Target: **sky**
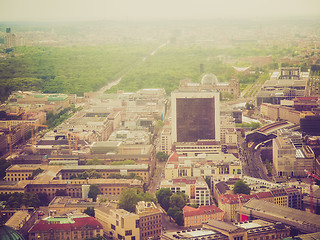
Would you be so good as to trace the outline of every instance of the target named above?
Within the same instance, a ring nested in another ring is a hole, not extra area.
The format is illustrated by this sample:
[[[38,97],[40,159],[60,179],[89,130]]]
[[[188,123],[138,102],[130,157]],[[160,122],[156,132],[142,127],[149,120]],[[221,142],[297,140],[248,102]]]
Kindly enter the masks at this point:
[[[272,19],[282,17],[293,17],[316,16],[320,17],[320,0],[0,0],[0,21],[82,21],[105,20],[183,20],[206,19],[258,19],[263,18]]]

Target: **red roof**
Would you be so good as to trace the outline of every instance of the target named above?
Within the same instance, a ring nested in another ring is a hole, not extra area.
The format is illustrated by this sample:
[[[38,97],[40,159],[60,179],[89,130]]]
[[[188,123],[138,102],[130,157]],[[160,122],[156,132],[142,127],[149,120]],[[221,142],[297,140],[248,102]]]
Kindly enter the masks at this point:
[[[189,206],[185,206],[183,209],[183,213],[185,217],[187,217],[199,215],[205,215],[214,214],[222,211],[221,209],[213,205],[209,205],[211,206],[201,206],[197,208],[193,208]]]
[[[182,182],[186,184],[195,184],[196,183],[196,179],[173,179],[173,182],[176,183],[181,183]]]
[[[261,192],[254,194],[256,195],[258,199],[268,198],[273,197],[271,193],[272,192]]]
[[[169,163],[174,163],[178,162],[178,160],[179,154],[178,154],[175,152],[173,152],[170,156],[167,161]]]
[[[253,198],[258,198],[254,195],[236,194],[222,194],[219,198],[220,201],[225,204],[238,204],[240,199],[242,203],[244,203],[248,201]]]
[[[66,230],[68,231],[79,230],[85,226],[89,226],[93,229],[101,229],[103,228],[101,224],[94,218],[90,216],[90,217],[73,218],[74,222],[75,223],[66,223],[62,224],[50,223],[49,222],[45,220],[41,220],[34,225],[30,230],[29,232],[39,232],[48,231],[52,229],[55,230]]]

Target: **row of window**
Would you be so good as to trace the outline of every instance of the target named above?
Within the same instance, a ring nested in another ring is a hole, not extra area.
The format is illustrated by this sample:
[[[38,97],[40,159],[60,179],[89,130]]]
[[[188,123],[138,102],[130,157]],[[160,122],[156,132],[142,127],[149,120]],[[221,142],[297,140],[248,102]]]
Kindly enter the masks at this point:
[[[11,173],[13,174],[7,174],[7,176],[31,176],[32,174],[31,173],[27,174],[28,173],[24,174],[15,174]]]

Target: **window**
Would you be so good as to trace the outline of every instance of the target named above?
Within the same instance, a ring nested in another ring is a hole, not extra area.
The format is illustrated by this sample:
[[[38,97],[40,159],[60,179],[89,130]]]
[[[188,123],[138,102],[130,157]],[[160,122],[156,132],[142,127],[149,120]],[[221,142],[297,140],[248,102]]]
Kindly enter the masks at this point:
[[[111,229],[115,230],[116,229],[115,225],[111,224]]]
[[[129,236],[132,235],[132,230],[126,230],[125,232],[125,236]]]

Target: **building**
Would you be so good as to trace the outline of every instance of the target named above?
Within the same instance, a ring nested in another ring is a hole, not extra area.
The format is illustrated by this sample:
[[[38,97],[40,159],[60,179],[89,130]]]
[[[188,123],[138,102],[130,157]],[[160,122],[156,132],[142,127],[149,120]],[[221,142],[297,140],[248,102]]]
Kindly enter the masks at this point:
[[[302,202],[303,200],[303,210],[309,212],[311,212],[311,208],[312,209],[314,213],[320,215],[320,189],[318,189],[313,192],[313,196],[312,203],[311,202],[310,195],[308,196],[304,196]]]
[[[203,222],[205,222],[209,220],[209,219],[213,219],[221,221],[223,221],[223,215],[224,215],[223,211],[214,205],[210,205],[208,206],[199,206],[198,208],[194,208],[189,206],[185,206],[183,209],[184,221],[184,226],[187,227],[192,227],[201,226]]]
[[[102,178],[107,179],[110,174],[114,174],[127,175],[131,174],[131,173],[141,177],[145,183],[149,183],[150,179],[149,168],[149,166],[145,164],[140,164],[138,165],[90,165],[68,166],[63,166],[59,174],[63,180],[64,179],[71,179],[72,174],[73,175],[78,176],[78,175],[83,173],[86,171],[94,170],[99,173],[100,173]]]
[[[206,240],[229,240],[229,237],[219,232],[204,228],[194,228],[196,229],[191,229],[178,231],[172,232],[166,232],[161,235],[161,240],[174,240],[178,239],[195,240],[199,239]]]
[[[6,33],[4,37],[5,48],[11,48],[16,46],[17,44],[17,38],[16,34],[15,34],[11,32],[11,28],[6,28]]]
[[[94,143],[91,147],[91,151],[92,157],[97,157],[103,160],[107,163],[110,163],[114,161],[134,160],[137,165],[135,166],[142,165],[148,165],[149,167],[150,175],[153,176],[156,164],[156,151],[155,147],[151,144],[125,144],[118,141],[107,141],[105,142],[98,142]],[[149,182],[149,179],[143,179]]]
[[[315,214],[308,213],[304,211],[282,206],[272,203],[256,199],[252,199],[246,203],[242,207],[242,214],[243,214],[251,218],[256,218],[263,219],[267,221],[278,222],[282,222],[282,223],[295,228],[299,230],[304,233],[312,233],[320,231],[320,216]]]
[[[258,220],[249,221],[241,223],[232,224],[224,222],[210,219],[207,223],[203,223],[203,227],[215,231],[217,231],[229,237],[228,239],[240,240],[269,239],[276,239],[280,240],[286,237],[290,236],[290,228],[280,223],[276,223],[276,224],[269,222]]]
[[[320,114],[318,113],[309,112],[307,113],[301,114],[300,122],[300,126],[301,130],[302,131],[306,134],[313,136],[320,136]]]
[[[172,143],[183,142],[197,142],[198,140],[207,139],[219,141],[220,139],[220,101],[219,92],[215,91],[202,91],[178,91],[172,92],[171,97],[172,119]]]
[[[202,78],[200,82],[201,83],[194,83],[192,82],[188,79],[183,80],[180,82],[179,89],[184,90],[182,91],[198,90],[196,91],[203,90],[218,91],[222,93],[228,93],[236,98],[240,96],[240,84],[238,80],[236,79],[230,79],[229,82],[219,82],[215,74],[205,74]]]
[[[272,239],[276,240],[280,240],[290,236],[290,228],[280,223],[273,223],[260,220],[247,221],[242,223],[232,224],[226,222],[220,221],[213,219],[209,219],[208,221],[203,223],[201,228],[197,228],[177,231],[178,232],[167,232],[162,234],[161,237],[162,240],[174,240],[178,239],[195,240],[199,239],[204,240],[255,240],[259,239],[264,240]]]
[[[179,142],[174,144],[172,148],[173,151],[179,154],[187,156],[197,156],[200,154],[220,153],[222,149],[220,142],[213,140],[198,140],[195,142]]]
[[[90,238],[94,238],[98,237],[103,236],[103,227],[95,218],[82,214],[80,215],[72,215],[57,217],[49,217],[45,219],[39,220],[29,231],[29,240],[46,239],[50,240],[61,239],[75,239],[84,240]]]
[[[286,99],[291,100],[297,97],[307,97],[307,91],[306,91],[310,73],[308,72],[301,72],[301,68],[295,67],[283,67],[278,71],[273,72],[269,80],[266,81],[261,88],[260,92],[256,95],[257,101],[257,105],[259,106],[263,103],[280,104],[280,101]]]
[[[237,145],[237,135],[236,128],[234,120],[235,119],[230,116],[221,116],[221,123],[220,127],[221,131],[220,136],[220,140],[221,144],[230,145]]]
[[[93,202],[92,199],[72,198],[70,197],[72,196],[56,196],[50,203],[48,207],[48,211],[50,216],[60,216],[67,213],[72,212],[84,212],[88,207],[91,208],[96,208],[103,204],[101,204],[97,202]]]
[[[172,151],[172,144],[171,131],[171,127],[165,125],[160,135],[160,147],[159,151],[162,152],[167,153],[165,154],[170,155]]]
[[[285,120],[295,124],[299,124],[300,122],[300,118],[301,112],[298,111],[291,107],[274,104],[266,103],[262,103],[260,106],[260,112],[261,116],[267,119],[274,121]]]
[[[175,179],[163,180],[162,181],[160,187],[163,188],[169,188],[173,193],[178,192],[182,192],[186,194],[189,198],[190,203],[193,203],[199,205],[199,206],[204,205],[210,205],[210,190],[207,184],[203,178],[201,177],[196,178],[194,177],[183,177]]]
[[[210,177],[218,175],[232,175],[235,177],[242,177],[242,167],[241,163],[234,155],[221,153],[217,154],[201,154],[197,156],[188,156],[180,155],[176,153],[172,153],[166,163],[165,170],[165,179],[174,179],[180,177],[204,177],[202,178]]]
[[[217,198],[218,203],[218,207],[225,213],[224,220],[234,222],[240,220],[241,210],[241,206],[247,202],[251,199],[259,199],[268,202],[273,203],[277,205],[291,208],[302,209],[302,194],[301,190],[296,188],[289,187],[287,188],[278,188],[269,190],[264,192],[260,192],[249,195],[239,194],[222,194]]]
[[[296,133],[284,130],[277,130],[277,138],[273,139],[273,165],[276,172],[278,176],[287,176],[285,177],[299,176],[304,177],[305,175],[304,169],[310,169],[314,166],[315,156],[310,146],[302,144],[302,137]]]
[[[132,213],[126,211],[122,209],[113,209],[103,207],[95,209],[95,216],[98,221],[101,222],[104,231],[107,236],[114,239],[132,240],[136,240],[140,239],[139,219],[139,215]]]
[[[139,216],[139,218],[140,240],[146,240],[152,238],[159,239],[162,231],[162,216],[163,214],[161,210],[152,202],[147,202],[141,201],[137,203],[136,208],[136,212]]]
[[[43,193],[47,193],[49,199],[53,199],[56,195],[56,191],[62,191],[66,193],[66,195],[75,198],[85,197],[84,193],[88,191],[91,184],[94,184],[98,186],[101,194],[108,196],[112,198],[119,198],[123,190],[127,188],[132,188],[136,187],[140,190],[143,190],[143,183],[141,180],[133,179],[85,179],[87,180],[79,179],[75,179],[71,180],[62,180],[40,181],[31,182],[25,186],[25,192],[36,193],[42,192]]]
[[[9,96],[8,101],[8,105],[23,106],[28,105],[32,106],[33,109],[42,110],[47,112],[52,111],[53,113],[57,113],[66,108],[70,106],[69,102],[69,98],[68,95],[64,94],[44,94],[36,92],[30,91],[16,91],[18,92],[14,92]]]

